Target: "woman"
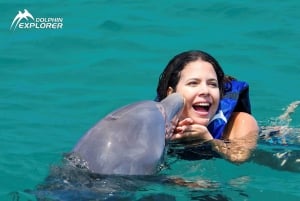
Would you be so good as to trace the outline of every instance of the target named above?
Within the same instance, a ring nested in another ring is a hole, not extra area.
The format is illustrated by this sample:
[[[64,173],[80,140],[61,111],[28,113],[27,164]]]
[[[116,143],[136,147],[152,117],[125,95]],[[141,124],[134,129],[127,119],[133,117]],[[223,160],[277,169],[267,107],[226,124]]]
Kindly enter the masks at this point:
[[[247,83],[237,81],[231,77],[225,76],[223,70],[215,59],[208,54],[202,51],[188,51],[175,56],[167,65],[160,77],[157,89],[157,100],[160,101],[170,94],[176,92],[181,94],[185,99],[185,106],[174,134],[172,138],[173,142],[184,142],[187,144],[200,140],[209,144],[215,153],[232,162],[243,162],[247,160],[255,147],[258,133],[258,128],[256,120],[251,116],[251,112],[248,95],[248,87]],[[188,148],[185,155],[190,155],[196,152],[200,153],[202,149]]]

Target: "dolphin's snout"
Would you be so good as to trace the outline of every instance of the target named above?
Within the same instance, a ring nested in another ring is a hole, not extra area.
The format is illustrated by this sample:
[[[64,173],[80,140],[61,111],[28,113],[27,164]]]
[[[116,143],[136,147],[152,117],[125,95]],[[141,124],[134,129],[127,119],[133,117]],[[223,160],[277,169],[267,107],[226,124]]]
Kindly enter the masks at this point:
[[[173,134],[175,128],[178,122],[179,118],[184,106],[184,99],[181,95],[177,93],[173,93],[161,101],[161,104],[164,109],[166,117],[165,116],[166,124],[166,139],[170,139]]]

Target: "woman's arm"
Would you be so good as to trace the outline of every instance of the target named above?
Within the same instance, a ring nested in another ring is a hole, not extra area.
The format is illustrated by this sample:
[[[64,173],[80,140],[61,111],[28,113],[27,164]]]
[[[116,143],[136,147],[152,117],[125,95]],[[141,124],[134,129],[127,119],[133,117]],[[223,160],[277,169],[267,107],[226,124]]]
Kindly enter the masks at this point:
[[[232,162],[237,163],[245,162],[250,156],[252,151],[256,146],[259,129],[256,121],[253,116],[247,113],[240,112],[233,113],[225,130],[223,136],[223,140],[214,139],[205,126],[194,124],[192,124],[192,120],[188,118],[180,122],[175,132],[176,134],[172,138],[172,140],[179,141],[192,141],[198,139],[204,142],[210,143],[212,145],[212,149],[224,158]]]
[[[223,140],[219,140],[215,139],[211,141],[212,146],[214,151],[218,152],[222,157],[232,162],[239,163],[246,161],[250,157],[252,150],[256,147],[259,129],[256,121],[253,116],[247,113],[243,112],[236,112],[232,114],[232,115],[227,126],[226,127],[223,136]]]

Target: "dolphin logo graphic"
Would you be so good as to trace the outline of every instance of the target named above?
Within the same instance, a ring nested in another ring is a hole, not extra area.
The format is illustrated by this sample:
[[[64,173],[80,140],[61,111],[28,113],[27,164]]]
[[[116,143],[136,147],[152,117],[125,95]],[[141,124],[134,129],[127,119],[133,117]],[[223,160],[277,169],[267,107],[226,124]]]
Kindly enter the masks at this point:
[[[18,13],[15,17],[10,27],[11,30],[14,25],[14,31],[18,25],[19,24],[21,20],[25,18],[27,21],[29,17],[30,18],[33,20],[34,20],[34,18],[31,14],[27,9],[26,10],[25,8],[23,13],[20,11],[18,11]]]

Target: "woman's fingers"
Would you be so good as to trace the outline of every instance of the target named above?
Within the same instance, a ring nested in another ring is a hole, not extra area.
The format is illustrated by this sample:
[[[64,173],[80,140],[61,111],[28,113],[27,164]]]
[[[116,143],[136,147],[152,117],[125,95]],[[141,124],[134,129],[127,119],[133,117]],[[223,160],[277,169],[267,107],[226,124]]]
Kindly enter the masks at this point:
[[[181,121],[179,121],[177,126],[191,125],[193,122],[194,121],[190,118],[186,118]]]

